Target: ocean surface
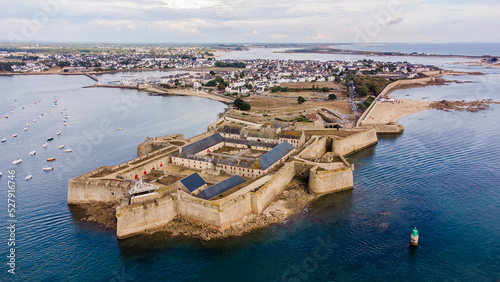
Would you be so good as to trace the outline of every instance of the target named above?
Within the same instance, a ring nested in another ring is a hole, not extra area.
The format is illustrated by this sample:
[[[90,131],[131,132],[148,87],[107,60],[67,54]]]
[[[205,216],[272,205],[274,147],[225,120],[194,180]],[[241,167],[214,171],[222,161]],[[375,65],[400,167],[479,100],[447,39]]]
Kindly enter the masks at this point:
[[[292,50],[297,48],[250,48],[249,50],[224,53],[219,53],[220,57],[216,58],[219,60],[265,59],[272,60],[303,60],[328,61],[340,61],[351,62],[361,60],[372,60],[382,62],[404,62],[406,61],[415,64],[421,64],[439,66],[449,68],[460,64],[465,65],[472,62],[478,62],[478,59],[463,58],[443,57],[411,56],[379,56],[365,55],[343,54],[330,54],[308,53],[286,53],[286,51]]]
[[[477,56],[489,55],[496,56],[500,56],[500,43],[447,43],[425,44],[391,44],[388,43],[384,44],[370,44],[348,45],[332,45],[333,48],[353,50],[388,52],[418,53],[442,55],[454,55]]]
[[[500,277],[500,184],[500,105],[493,105],[487,110],[478,113],[460,112],[424,111],[399,120],[405,127],[404,135],[381,137],[377,145],[350,156],[348,160],[355,165],[353,190],[322,197],[300,213],[280,223],[242,237],[206,242],[185,238],[172,238],[163,233],[117,241],[114,230],[107,230],[95,223],[81,222],[82,210],[66,205],[68,179],[103,165],[115,165],[135,157],[137,145],[148,137],[182,132],[187,137],[204,132],[207,127],[225,107],[222,103],[195,97],[157,97],[131,90],[81,87],[95,83],[86,76],[0,76],[0,131],[8,140],[0,144],[1,200],[5,205],[0,214],[0,257],[3,261],[0,270],[0,281],[145,281],[149,280],[188,281],[391,281],[411,280],[432,281],[452,280],[467,281],[497,281]],[[468,99],[489,98],[500,100],[500,70],[449,64],[453,68],[487,72],[484,76],[451,77],[468,83],[462,83],[396,91],[394,97],[437,100],[453,96]],[[7,223],[7,175],[13,168],[16,172],[16,276],[7,273],[8,238]],[[415,225],[420,230],[419,248],[409,249],[410,232]],[[105,77],[110,80],[119,80],[131,74],[119,73]],[[20,165],[11,165],[18,152],[23,161]],[[67,108],[67,126],[63,125],[62,108]],[[54,137],[45,150],[42,145],[50,135]],[[48,164],[54,167],[54,171],[44,172],[41,168]],[[57,146],[74,149],[72,153],[63,153]],[[23,179],[29,172],[34,176],[29,182]],[[56,162],[46,163],[47,157],[56,157]],[[56,97],[59,104],[48,112]],[[23,131],[25,122],[30,122],[29,130]],[[28,154],[31,150],[37,150],[35,157]]]

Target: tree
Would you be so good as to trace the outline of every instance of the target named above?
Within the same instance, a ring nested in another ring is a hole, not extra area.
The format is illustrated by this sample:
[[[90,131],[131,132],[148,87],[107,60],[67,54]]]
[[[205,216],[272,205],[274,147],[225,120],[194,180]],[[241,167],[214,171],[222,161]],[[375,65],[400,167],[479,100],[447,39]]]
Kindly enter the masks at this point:
[[[278,92],[282,89],[281,88],[280,86],[275,86],[277,87],[273,87],[271,91],[274,92],[272,93]]]
[[[245,73],[243,72],[242,71],[239,75],[240,78],[244,78],[245,77]]]
[[[251,109],[251,105],[247,102],[241,99],[242,98],[237,98],[233,103],[235,107],[239,108],[240,110],[247,111]]]
[[[247,111],[251,109],[251,105],[248,102],[244,101],[244,103],[240,106],[240,110],[245,111]]]
[[[213,77],[214,75],[215,77],[215,72],[213,70],[208,73]]]
[[[213,87],[217,86],[217,82],[215,80],[211,80],[209,81],[204,85],[208,87]]]
[[[358,110],[359,108],[361,111],[365,111],[367,107],[362,103],[357,103]]]
[[[301,96],[298,96],[297,100],[298,104],[301,104],[305,102],[305,98]]]
[[[364,97],[369,93],[369,89],[365,86],[360,86],[356,88],[356,92],[362,97]]]
[[[330,88],[328,87],[322,87],[321,90],[321,92],[329,92],[330,90]]]
[[[329,94],[328,97],[329,100],[334,100],[338,99],[336,95],[334,94]]]
[[[224,91],[226,87],[224,84],[219,84],[217,87],[219,90]]]
[[[234,77],[236,81],[237,80],[239,79],[239,74],[238,73],[234,73]]]

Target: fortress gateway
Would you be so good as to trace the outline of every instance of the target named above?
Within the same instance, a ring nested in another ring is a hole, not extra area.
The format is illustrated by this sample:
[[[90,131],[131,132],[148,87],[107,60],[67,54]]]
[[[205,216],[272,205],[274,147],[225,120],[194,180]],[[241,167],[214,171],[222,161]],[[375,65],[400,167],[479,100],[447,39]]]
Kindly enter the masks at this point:
[[[150,138],[138,146],[138,157],[120,165],[111,167],[102,167],[70,180],[68,190],[68,204],[75,205],[95,202],[112,204],[116,202],[117,238],[124,238],[140,234],[146,231],[160,228],[179,216],[223,231],[245,216],[253,213],[259,215],[271,204],[276,196],[282,193],[295,175],[307,180],[310,192],[320,194],[331,193],[353,188],[353,166],[346,161],[345,156],[377,143],[376,129],[368,129],[305,131],[284,130],[272,124],[266,124],[253,128],[232,124],[222,118],[209,127],[209,132],[184,140],[183,135],[178,135]]]

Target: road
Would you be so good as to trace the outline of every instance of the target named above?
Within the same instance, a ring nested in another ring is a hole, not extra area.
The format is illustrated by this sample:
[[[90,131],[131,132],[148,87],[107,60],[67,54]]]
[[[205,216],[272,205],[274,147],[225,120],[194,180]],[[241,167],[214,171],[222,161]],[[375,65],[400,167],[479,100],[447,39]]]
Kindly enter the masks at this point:
[[[350,94],[350,102],[351,108],[353,112],[355,115],[358,114],[358,109],[355,101],[354,100],[354,84],[352,80],[349,82],[350,86],[349,88]]]

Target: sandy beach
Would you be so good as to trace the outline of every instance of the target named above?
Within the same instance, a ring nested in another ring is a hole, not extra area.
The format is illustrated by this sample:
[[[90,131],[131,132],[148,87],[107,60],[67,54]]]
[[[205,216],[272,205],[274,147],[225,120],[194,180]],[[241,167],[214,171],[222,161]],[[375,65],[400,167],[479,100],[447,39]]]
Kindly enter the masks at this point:
[[[393,122],[397,122],[400,118],[410,114],[416,113],[421,111],[430,109],[431,102],[426,101],[422,101],[401,99],[394,99],[394,102],[383,102],[376,104],[371,112],[368,116],[365,122],[367,124],[387,124]]]

